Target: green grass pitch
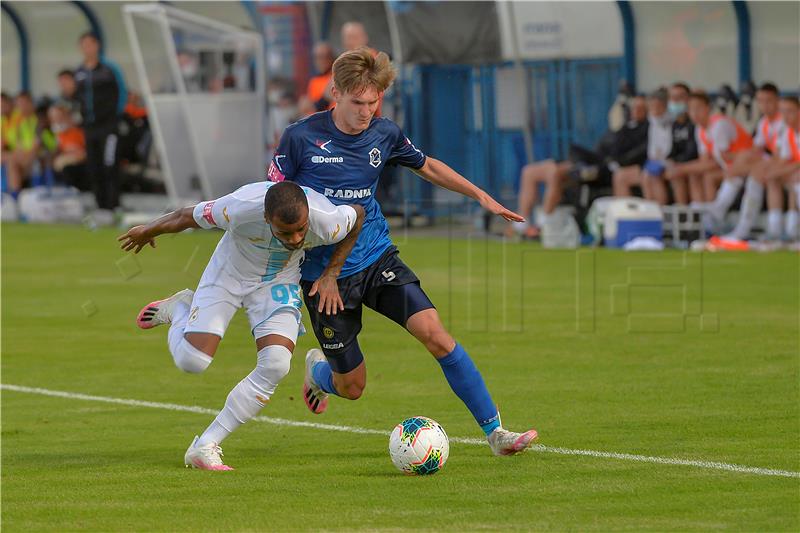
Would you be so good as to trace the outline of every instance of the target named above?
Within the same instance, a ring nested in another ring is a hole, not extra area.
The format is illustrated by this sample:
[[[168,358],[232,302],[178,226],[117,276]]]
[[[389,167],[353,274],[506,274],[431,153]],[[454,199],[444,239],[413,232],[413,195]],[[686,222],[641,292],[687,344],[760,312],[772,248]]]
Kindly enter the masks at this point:
[[[191,439],[208,425],[212,415],[2,390],[2,526],[4,531],[131,531],[432,530],[800,530],[800,362],[799,349],[800,256],[786,252],[767,255],[546,251],[534,246],[482,241],[397,236],[402,258],[415,269],[447,325],[480,367],[509,429],[538,428],[542,446],[719,462],[789,472],[784,476],[532,450],[518,457],[496,458],[484,446],[454,441],[446,468],[432,477],[407,477],[394,470],[387,453],[388,432],[405,417],[422,414],[438,420],[452,437],[477,438],[483,436],[463,405],[452,395],[435,361],[403,329],[367,310],[360,339],[368,364],[368,387],[359,402],[332,399],[328,412],[318,417],[308,413],[300,397],[305,351],[316,344],[311,333],[300,339],[291,371],[261,415],[294,421],[342,425],[385,431],[385,436],[253,421],[223,443],[231,473],[184,469],[181,458]],[[139,331],[133,322],[141,305],[185,287],[194,287],[220,235],[209,231],[165,237],[134,259],[117,250],[115,230],[89,231],[79,227],[2,226],[2,383],[89,395],[220,409],[229,390],[255,366],[255,350],[243,313],[237,314],[209,371],[196,377],[176,370],[166,349],[166,330]]]

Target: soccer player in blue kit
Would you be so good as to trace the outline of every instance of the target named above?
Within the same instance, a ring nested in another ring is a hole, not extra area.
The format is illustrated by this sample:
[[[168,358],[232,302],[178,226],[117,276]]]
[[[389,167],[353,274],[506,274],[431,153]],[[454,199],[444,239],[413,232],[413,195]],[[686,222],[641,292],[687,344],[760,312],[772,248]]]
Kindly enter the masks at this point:
[[[438,361],[452,390],[463,401],[485,433],[495,455],[511,455],[524,450],[538,437],[535,429],[518,434],[502,428],[498,411],[477,368],[463,347],[446,331],[434,306],[426,295],[413,271],[400,260],[397,249],[390,240],[388,226],[374,195],[380,173],[387,163],[405,165],[429,182],[477,200],[483,208],[510,221],[524,221],[523,217],[506,209],[485,192],[442,162],[426,156],[405,137],[398,125],[388,119],[374,117],[384,91],[394,82],[396,72],[387,55],[363,48],[343,53],[334,61],[332,94],[336,105],[333,109],[314,114],[287,127],[268,170],[268,178],[273,181],[289,180],[323,193],[333,204],[360,204],[366,212],[364,224],[355,246],[340,272],[328,270],[322,275],[332,253],[332,247],[326,246],[308,250],[302,269],[301,285],[313,328],[323,350],[311,349],[306,356],[306,373],[303,394],[308,408],[317,415],[327,409],[329,394],[354,400],[360,397],[366,384],[366,366],[356,337],[361,330],[362,304],[367,306],[399,324],[420,341]],[[317,290],[311,291],[314,280],[318,280]],[[341,294],[341,302],[331,295]]]

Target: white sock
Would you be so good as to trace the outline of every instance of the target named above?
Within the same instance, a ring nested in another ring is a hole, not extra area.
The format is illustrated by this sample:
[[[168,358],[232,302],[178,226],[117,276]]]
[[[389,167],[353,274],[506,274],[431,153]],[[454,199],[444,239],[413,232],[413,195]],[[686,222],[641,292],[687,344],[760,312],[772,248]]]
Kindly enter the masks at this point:
[[[785,233],[788,238],[793,241],[798,239],[799,230],[798,226],[800,214],[797,210],[791,210],[787,212],[785,219]]]
[[[748,178],[745,186],[745,190],[738,222],[730,237],[739,240],[746,239],[750,234],[752,227],[755,223],[762,206],[764,194],[764,186],[755,179]]]
[[[286,347],[275,345],[270,345],[258,352],[258,360],[256,368],[235,386],[228,396],[224,407],[198,440],[197,446],[202,446],[213,442],[219,444],[234,430],[257,415],[271,397],[280,381],[289,373],[291,353]]]
[[[524,233],[528,227],[528,225],[529,225],[527,221],[520,222],[514,221],[513,223],[512,221],[512,226],[515,232],[520,235]]]
[[[782,209],[772,209],[768,211],[767,218],[767,225],[766,236],[771,239],[780,239],[782,231],[782,222],[783,214]]]
[[[552,213],[546,213],[543,209],[540,213],[539,220],[539,225],[540,227],[544,227],[548,225],[552,217]]]
[[[799,209],[800,207],[800,182],[794,184],[794,189],[798,206]]]
[[[723,181],[717,194],[714,200],[710,205],[709,210],[715,221],[722,221],[736,199],[745,181],[740,177],[733,177]]]

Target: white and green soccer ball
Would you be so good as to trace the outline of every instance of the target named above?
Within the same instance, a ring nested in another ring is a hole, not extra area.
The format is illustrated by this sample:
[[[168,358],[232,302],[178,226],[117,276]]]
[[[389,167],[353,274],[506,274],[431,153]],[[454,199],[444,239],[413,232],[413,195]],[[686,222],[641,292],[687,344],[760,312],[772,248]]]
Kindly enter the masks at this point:
[[[449,440],[443,428],[435,421],[426,417],[419,416],[405,419],[395,427],[391,434],[389,442],[389,451],[393,464],[400,470],[409,475],[428,475],[439,471],[447,461],[449,454]]]

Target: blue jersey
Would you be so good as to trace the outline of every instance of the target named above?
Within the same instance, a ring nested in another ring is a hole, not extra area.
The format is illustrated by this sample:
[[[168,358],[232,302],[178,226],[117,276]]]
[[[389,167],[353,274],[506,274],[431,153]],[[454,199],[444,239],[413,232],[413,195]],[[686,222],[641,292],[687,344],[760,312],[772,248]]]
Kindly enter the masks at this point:
[[[425,155],[406,138],[398,125],[386,118],[374,118],[366,130],[356,135],[345,134],[334,125],[331,110],[314,114],[291,125],[285,130],[268,171],[268,179],[272,181],[290,180],[319,192],[335,204],[359,204],[365,209],[365,219],[358,239],[339,276],[344,277],[360,272],[376,261],[391,244],[388,226],[375,196],[379,175],[387,163],[398,164],[417,169],[425,164]],[[316,280],[325,268],[334,249],[331,245],[308,250],[302,268],[302,279]]]

